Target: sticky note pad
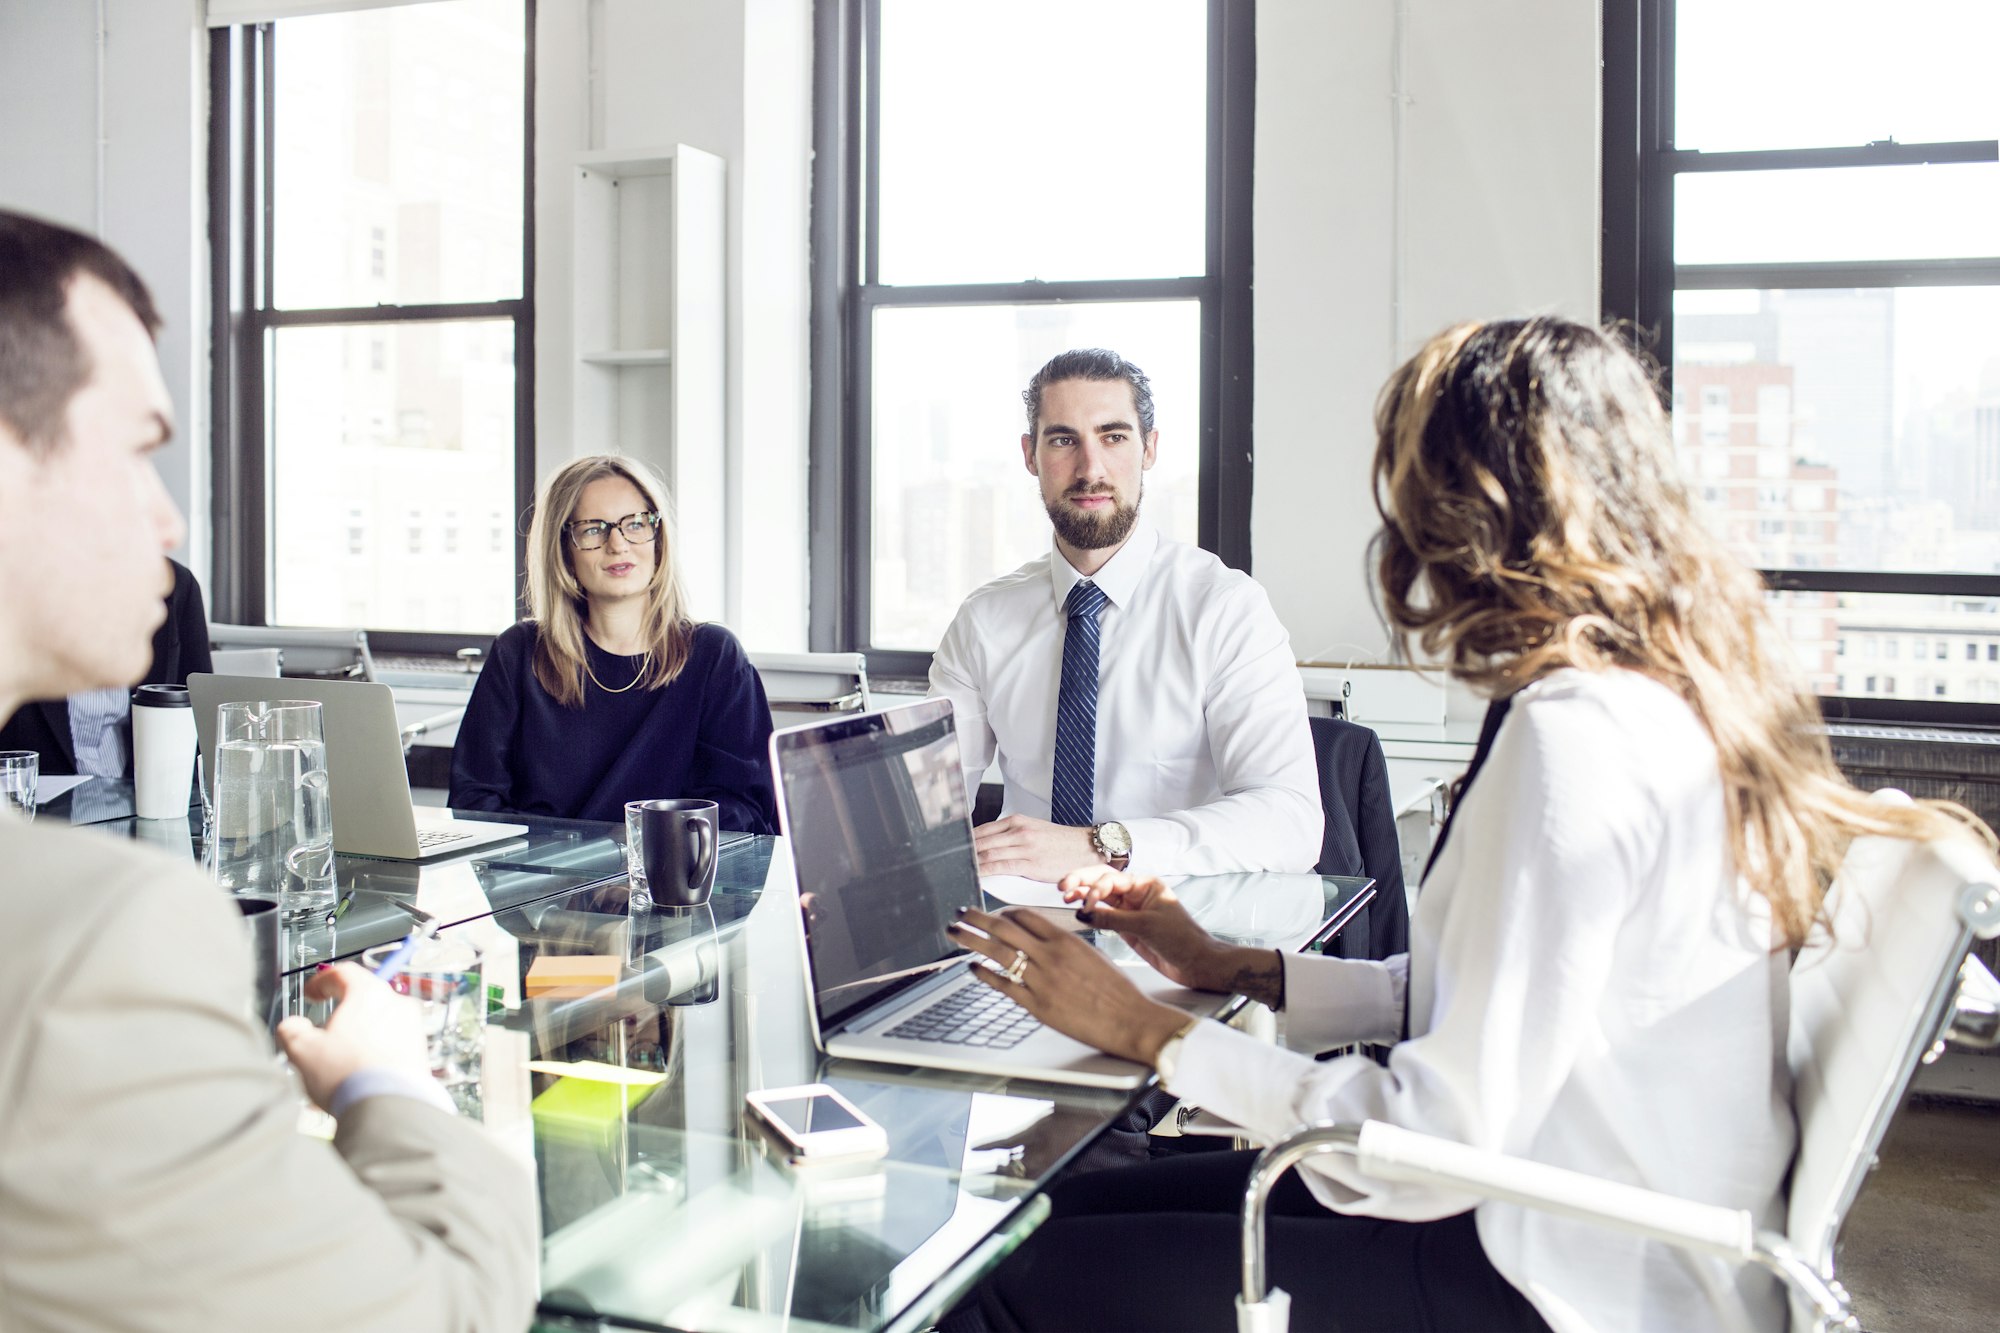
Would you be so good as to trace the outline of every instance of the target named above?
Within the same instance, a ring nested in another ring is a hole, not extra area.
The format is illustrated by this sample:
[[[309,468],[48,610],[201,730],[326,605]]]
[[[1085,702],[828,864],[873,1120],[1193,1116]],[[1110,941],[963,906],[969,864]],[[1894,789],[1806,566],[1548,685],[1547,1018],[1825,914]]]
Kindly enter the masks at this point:
[[[652,1093],[655,1085],[607,1083],[588,1078],[567,1077],[559,1079],[532,1100],[531,1111],[538,1138],[546,1142],[556,1140],[608,1152],[615,1147],[618,1127],[632,1109]]]
[[[524,993],[529,998],[578,998],[615,986],[621,973],[620,959],[607,955],[554,956],[543,954],[534,960],[524,980]]]

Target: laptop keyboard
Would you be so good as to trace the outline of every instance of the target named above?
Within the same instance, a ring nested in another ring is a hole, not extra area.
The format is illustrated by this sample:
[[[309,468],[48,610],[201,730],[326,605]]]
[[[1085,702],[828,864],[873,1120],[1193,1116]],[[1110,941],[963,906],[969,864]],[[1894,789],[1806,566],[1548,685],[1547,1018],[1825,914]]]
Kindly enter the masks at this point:
[[[420,827],[417,831],[417,839],[420,849],[428,849],[468,840],[475,835],[463,831]]]
[[[957,990],[886,1031],[885,1036],[994,1049],[1007,1049],[1019,1044],[1042,1025],[1010,998],[975,981]]]

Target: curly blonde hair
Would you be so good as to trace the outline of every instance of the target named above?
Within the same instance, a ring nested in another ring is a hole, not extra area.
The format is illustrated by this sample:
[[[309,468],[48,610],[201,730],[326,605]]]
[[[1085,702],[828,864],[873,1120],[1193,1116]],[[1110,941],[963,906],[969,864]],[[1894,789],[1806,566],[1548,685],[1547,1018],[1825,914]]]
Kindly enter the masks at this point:
[[[1670,426],[1651,375],[1635,354],[1602,331],[1556,317],[1456,326],[1437,335],[1390,377],[1377,403],[1373,490],[1383,527],[1374,542],[1382,613],[1403,643],[1481,691],[1503,696],[1563,668],[1633,670],[1671,687],[1695,710],[1716,745],[1735,864],[1750,886],[1769,901],[1774,924],[1790,945],[1799,946],[1823,920],[1823,898],[1850,840],[1859,833],[1925,838],[1970,824],[1991,848],[1993,836],[1969,811],[1939,801],[1896,807],[1870,800],[1838,772],[1818,709],[1792,653],[1767,616],[1763,581],[1728,551],[1694,506],[1675,465]]]

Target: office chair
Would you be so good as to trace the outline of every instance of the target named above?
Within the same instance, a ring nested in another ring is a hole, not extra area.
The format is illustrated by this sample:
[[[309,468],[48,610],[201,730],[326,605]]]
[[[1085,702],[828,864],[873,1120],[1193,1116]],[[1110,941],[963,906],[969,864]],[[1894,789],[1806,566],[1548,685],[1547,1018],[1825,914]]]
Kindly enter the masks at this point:
[[[1374,730],[1341,718],[1311,716],[1308,720],[1316,756],[1319,789],[1325,820],[1321,856],[1314,870],[1321,875],[1370,876],[1375,882],[1376,897],[1368,906],[1367,930],[1343,933],[1340,957],[1382,959],[1407,951],[1409,906],[1398,826],[1382,745]]]
[[[209,629],[211,645],[216,650],[255,649],[278,649],[294,674],[351,677],[367,681],[375,680],[374,662],[365,630],[250,626],[211,622]]]
[[[761,678],[777,727],[785,727],[818,720],[828,714],[868,712],[870,704],[870,691],[863,653],[774,653],[752,652],[746,655]]]
[[[1283,1291],[1266,1289],[1263,1206],[1278,1177],[1307,1156],[1340,1152],[1378,1178],[1431,1184],[1614,1227],[1736,1264],[1755,1264],[1779,1276],[1789,1291],[1793,1330],[1859,1329],[1834,1271],[1834,1242],[1919,1064],[1934,1059],[1947,1041],[1991,1047],[2000,1035],[2000,985],[1969,951],[1973,940],[2000,936],[2000,872],[1969,836],[1922,843],[1871,837],[1854,842],[1830,896],[1833,934],[1803,950],[1791,969],[1788,1053],[1800,1139],[1791,1172],[1785,1233],[1759,1232],[1750,1212],[1704,1204],[1374,1122],[1308,1126],[1263,1151],[1252,1170],[1243,1211],[1243,1289],[1237,1304],[1239,1333],[1283,1333],[1289,1304]],[[1901,792],[1879,792],[1878,798],[1908,802]]]
[[[213,649],[211,656],[211,669],[215,674],[277,678],[282,675],[283,650],[275,647],[255,648]]]
[[[1445,778],[1433,776],[1423,779],[1414,791],[1406,796],[1396,812],[1397,833],[1402,852],[1402,865],[1408,905],[1413,912],[1421,877],[1445,822],[1450,785]]]

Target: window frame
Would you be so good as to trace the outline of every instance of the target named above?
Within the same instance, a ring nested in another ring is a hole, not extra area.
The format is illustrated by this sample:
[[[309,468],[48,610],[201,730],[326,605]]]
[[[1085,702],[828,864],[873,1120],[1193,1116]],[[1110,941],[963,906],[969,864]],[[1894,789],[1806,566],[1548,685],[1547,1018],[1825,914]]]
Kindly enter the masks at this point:
[[[1674,265],[1674,180],[1692,173],[2000,162],[2000,140],[1968,140],[1905,144],[1889,140],[1854,146],[1712,152],[1677,149],[1675,142],[1675,0],[1606,0],[1603,6],[1602,177],[1600,318],[1632,329],[1657,360],[1663,401],[1672,402],[1673,297],[1677,290],[1837,289],[1918,286],[2000,286],[2000,258]],[[1912,573],[1862,569],[1759,569],[1771,591],[2000,597],[2000,574]],[[1889,721],[2000,727],[2000,705],[1823,695],[1818,698],[1827,720]]]
[[[1208,0],[1205,273],[1198,277],[891,286],[878,283],[877,174],[879,104],[873,95],[873,73],[879,66],[880,0],[814,0],[814,161],[811,202],[810,612],[809,641],[815,651],[863,651],[877,677],[926,676],[933,653],[872,645],[872,324],[875,310],[898,306],[944,307],[1145,300],[1196,300],[1200,307],[1200,419],[1198,423],[1198,541],[1232,567],[1250,571],[1254,373],[1251,276],[1255,63],[1255,0]]]
[[[283,309],[273,308],[274,272],[275,75],[278,68],[274,23],[215,28],[209,33],[208,179],[211,319],[210,348],[212,619],[222,623],[269,626],[273,563],[270,368],[278,329],[510,320],[513,326],[514,406],[514,583],[516,620],[526,614],[524,581],[527,541],[520,519],[532,506],[535,490],[535,178],[536,0],[524,0],[522,295],[506,300]],[[486,650],[498,633],[380,629],[364,625],[373,649],[443,655],[471,645]],[[372,526],[383,542],[393,540],[398,523],[378,521]]]

